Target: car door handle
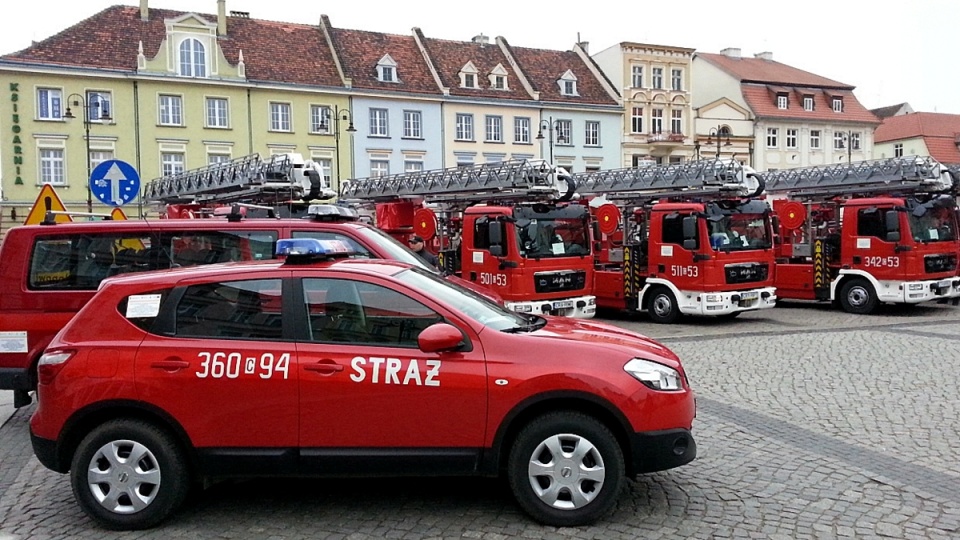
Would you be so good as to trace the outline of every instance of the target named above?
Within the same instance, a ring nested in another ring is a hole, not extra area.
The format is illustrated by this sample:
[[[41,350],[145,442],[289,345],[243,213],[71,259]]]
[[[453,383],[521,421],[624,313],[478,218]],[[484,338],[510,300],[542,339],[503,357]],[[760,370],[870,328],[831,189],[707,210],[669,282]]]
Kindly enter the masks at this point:
[[[318,362],[313,364],[309,364],[304,367],[305,370],[317,372],[323,374],[331,374],[343,371],[344,366],[330,361],[325,362]]]
[[[155,361],[150,364],[152,368],[160,369],[171,372],[190,367],[190,363],[182,360],[164,360],[162,361]]]

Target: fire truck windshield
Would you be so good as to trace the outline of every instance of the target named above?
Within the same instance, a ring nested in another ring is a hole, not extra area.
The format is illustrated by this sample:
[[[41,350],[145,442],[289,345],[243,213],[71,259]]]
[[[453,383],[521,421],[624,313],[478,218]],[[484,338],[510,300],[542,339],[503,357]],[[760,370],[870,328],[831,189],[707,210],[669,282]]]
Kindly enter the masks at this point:
[[[957,237],[957,226],[954,209],[946,205],[928,203],[914,209],[914,211],[908,213],[910,229],[913,239],[917,242],[925,243],[955,241]]]
[[[712,215],[707,218],[711,247],[716,251],[738,251],[758,249],[769,249],[772,245],[768,215],[761,213],[749,213],[735,212],[730,214],[718,215]]]
[[[528,258],[543,258],[590,255],[590,248],[586,225],[582,217],[539,217],[517,219],[516,226],[517,240],[521,256]]]

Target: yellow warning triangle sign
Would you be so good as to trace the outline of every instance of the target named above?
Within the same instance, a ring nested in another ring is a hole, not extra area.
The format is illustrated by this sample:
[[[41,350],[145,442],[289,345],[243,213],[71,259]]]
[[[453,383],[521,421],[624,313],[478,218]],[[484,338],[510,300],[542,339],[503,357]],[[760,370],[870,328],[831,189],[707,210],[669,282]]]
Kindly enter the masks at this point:
[[[24,225],[34,225],[43,222],[48,211],[66,212],[66,209],[62,201],[56,193],[51,185],[44,184],[33,206],[24,222]],[[55,222],[71,222],[72,218],[66,214],[60,214],[55,216]]]
[[[127,220],[128,218],[120,208],[116,206],[111,212],[111,219],[115,221],[118,220]]]

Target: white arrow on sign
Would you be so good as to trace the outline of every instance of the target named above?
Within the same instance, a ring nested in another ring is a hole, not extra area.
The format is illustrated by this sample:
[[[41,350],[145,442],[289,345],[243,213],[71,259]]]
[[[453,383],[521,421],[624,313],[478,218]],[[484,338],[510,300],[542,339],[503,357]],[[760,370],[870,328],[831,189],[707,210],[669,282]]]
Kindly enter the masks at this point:
[[[124,203],[120,195],[120,181],[127,180],[117,163],[113,163],[110,168],[104,176],[103,179],[111,181],[111,197],[114,203],[119,204],[117,205]]]

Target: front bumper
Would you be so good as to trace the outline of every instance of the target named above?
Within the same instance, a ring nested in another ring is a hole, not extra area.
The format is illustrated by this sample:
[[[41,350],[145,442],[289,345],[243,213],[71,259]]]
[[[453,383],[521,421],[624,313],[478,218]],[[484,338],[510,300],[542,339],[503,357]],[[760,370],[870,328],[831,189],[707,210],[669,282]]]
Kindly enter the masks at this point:
[[[505,306],[512,311],[537,315],[555,315],[567,317],[586,319],[593,318],[596,312],[596,297],[591,295],[576,297],[535,301],[513,302],[505,301]]]
[[[775,307],[777,298],[775,287],[763,287],[759,288],[738,291],[718,292],[682,291],[682,298],[678,299],[681,312],[688,315],[713,316],[719,316],[739,312],[750,311]]]
[[[894,283],[880,282],[880,287],[878,291],[878,299],[885,302],[908,303],[915,303],[960,297],[960,277],[954,277],[937,280],[928,280],[909,282],[898,282]]]
[[[649,473],[674,468],[688,463],[696,458],[697,450],[696,443],[689,429],[672,429],[660,431],[639,433],[633,434],[631,438],[632,462],[632,470],[633,474]]]

